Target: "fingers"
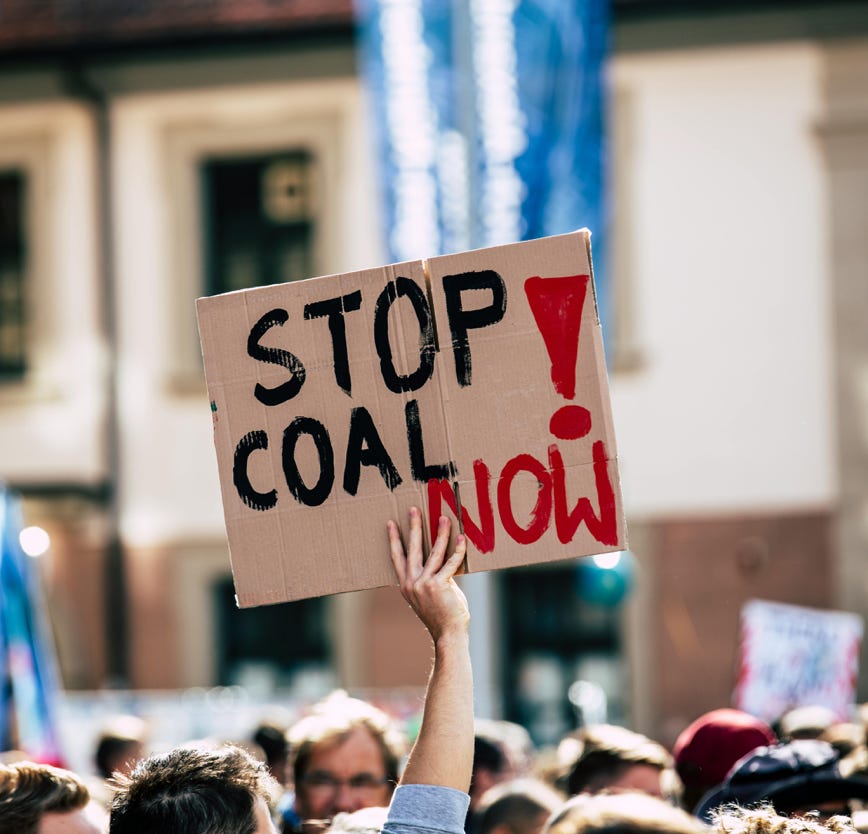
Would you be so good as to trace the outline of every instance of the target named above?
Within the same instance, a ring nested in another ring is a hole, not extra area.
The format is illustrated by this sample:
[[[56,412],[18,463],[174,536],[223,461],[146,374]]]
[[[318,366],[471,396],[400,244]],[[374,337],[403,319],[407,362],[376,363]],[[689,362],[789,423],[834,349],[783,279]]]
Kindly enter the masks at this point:
[[[462,534],[458,534],[456,541],[455,549],[451,555],[444,564],[441,572],[445,577],[450,578],[461,572],[461,568],[464,562],[466,555],[466,537]]]
[[[399,530],[397,525],[394,521],[388,520],[387,527],[389,542],[390,556],[397,575],[399,584],[403,584],[406,577],[406,560],[405,553]]]
[[[407,572],[409,576],[415,578],[421,574],[423,566],[422,541],[422,528],[421,513],[417,507],[411,507],[409,511],[409,525],[410,529],[407,553]]]
[[[459,573],[466,555],[466,537],[460,533],[457,537],[455,548],[451,555],[447,556],[451,523],[449,517],[441,516],[438,523],[437,535],[427,559],[423,562],[422,533],[422,517],[418,508],[412,507],[409,511],[409,542],[406,551],[403,544],[398,526],[393,520],[387,522],[390,556],[400,585],[408,582],[412,583],[418,579],[429,579],[442,571],[442,578],[447,579]]]
[[[425,564],[423,576],[428,577],[432,576],[438,572],[443,564],[448,544],[451,523],[447,516],[440,516],[438,524],[437,536]]]

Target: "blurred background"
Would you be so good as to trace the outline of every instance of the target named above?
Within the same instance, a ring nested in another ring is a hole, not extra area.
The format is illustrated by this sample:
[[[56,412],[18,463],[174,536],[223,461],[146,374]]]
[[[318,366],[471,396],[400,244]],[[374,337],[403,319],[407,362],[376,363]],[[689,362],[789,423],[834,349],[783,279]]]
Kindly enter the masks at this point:
[[[193,302],[198,296],[580,228],[591,227],[631,551],[609,558],[470,576],[478,714],[523,722],[539,744],[556,740],[585,714],[623,723],[666,742],[701,712],[730,703],[739,670],[739,613],[751,598],[868,614],[868,10],[864,2],[459,1],[243,0],[15,0],[3,4],[0,28],[0,478],[20,499],[24,540],[56,647],[68,746],[108,711],[145,712],[169,738],[205,734],[215,720],[230,732],[269,703],[292,709],[339,685],[408,714],[416,710],[431,658],[424,634],[409,627],[400,595],[386,589],[242,611],[235,606]],[[868,700],[868,664],[862,662],[856,697]]]

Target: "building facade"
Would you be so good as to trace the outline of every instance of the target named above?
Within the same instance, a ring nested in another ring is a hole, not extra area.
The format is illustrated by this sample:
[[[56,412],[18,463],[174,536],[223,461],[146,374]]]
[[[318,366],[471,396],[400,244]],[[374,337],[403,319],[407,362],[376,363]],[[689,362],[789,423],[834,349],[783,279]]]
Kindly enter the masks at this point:
[[[271,281],[348,271],[383,262],[380,193],[348,2],[251,4],[221,0],[205,8],[157,3],[90,17],[86,13],[33,16],[34,4],[20,4],[0,38],[6,59],[0,75],[0,477],[24,493],[29,522],[48,529],[54,544],[42,563],[65,682],[83,690],[114,683],[148,690],[239,683],[305,696],[335,684],[366,690],[423,685],[430,658],[425,635],[409,624],[401,597],[387,589],[248,611],[235,611],[193,303],[196,296]],[[577,566],[566,564],[469,577],[479,713],[520,718],[546,741],[576,718],[566,695],[574,681],[594,681],[609,699],[609,714],[666,740],[702,711],[728,703],[736,675],[739,609],[751,597],[868,613],[868,451],[866,235],[868,219],[868,17],[859,4],[719,4],[705,9],[616,1],[611,69],[612,321],[605,332],[634,574],[626,602],[610,605],[581,590]],[[859,697],[868,693],[865,662]]]

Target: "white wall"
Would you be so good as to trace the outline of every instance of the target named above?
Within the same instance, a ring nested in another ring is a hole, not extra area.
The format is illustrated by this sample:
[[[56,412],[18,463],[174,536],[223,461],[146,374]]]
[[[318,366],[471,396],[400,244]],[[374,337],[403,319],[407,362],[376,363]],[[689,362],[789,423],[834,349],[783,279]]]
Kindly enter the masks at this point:
[[[131,544],[142,545],[186,539],[223,539],[224,530],[208,404],[200,365],[193,299],[201,293],[201,234],[196,167],[203,155],[310,147],[322,163],[324,232],[317,251],[321,274],[359,269],[380,262],[376,197],[364,134],[362,96],[358,81],[349,79],[217,88],[120,97],[112,107],[115,144],[114,173],[121,336],[124,533]]]
[[[612,83],[627,112],[618,125],[628,133],[619,144],[633,153],[618,169],[620,204],[614,207],[632,290],[633,341],[639,347],[640,367],[633,372],[613,375],[612,396],[628,516],[678,515],[828,506],[835,496],[831,345],[826,252],[826,218],[820,152],[813,130],[821,109],[820,55],[811,44],[789,44],[711,50],[626,54],[614,61]]]
[[[633,341],[640,350],[640,369],[613,376],[612,392],[627,510],[632,516],[827,506],[835,497],[825,207],[820,155],[813,129],[821,114],[820,55],[809,43],[768,46],[622,54],[612,65],[612,82],[626,106],[627,158],[618,160],[620,244],[628,256]],[[121,339],[124,531],[135,544],[224,535],[207,402],[199,370],[192,303],[200,271],[195,162],[209,148],[277,147],[293,140],[313,143],[326,159],[328,212],[339,219],[320,253],[324,274],[381,263],[371,142],[365,129],[361,89],[355,79],[243,86],[123,96],[113,103],[114,175]],[[95,261],[92,126],[83,108],[65,103],[0,109],[0,136],[5,149],[30,146],[42,156],[47,211],[37,281],[39,299],[35,372],[27,388],[0,394],[0,475],[8,478],[94,480],[103,473],[100,382],[104,367],[98,333],[99,288]]]
[[[0,169],[23,170],[27,176],[26,214],[29,301],[28,372],[24,381],[0,386],[0,480],[25,483],[62,481],[92,485],[105,476],[105,452],[101,434],[107,368],[105,349],[101,336],[99,275],[97,270],[94,135],[88,110],[80,105],[61,103],[0,106]]]

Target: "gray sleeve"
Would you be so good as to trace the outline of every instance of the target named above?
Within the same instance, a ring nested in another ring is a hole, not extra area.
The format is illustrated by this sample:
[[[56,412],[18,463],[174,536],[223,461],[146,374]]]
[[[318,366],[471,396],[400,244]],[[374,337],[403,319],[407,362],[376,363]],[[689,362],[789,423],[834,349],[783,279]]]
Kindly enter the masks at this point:
[[[382,830],[383,834],[420,834],[421,832],[437,834],[464,834],[464,825],[470,799],[467,794],[454,789],[440,786],[411,784],[398,786],[392,798],[387,819]]]

